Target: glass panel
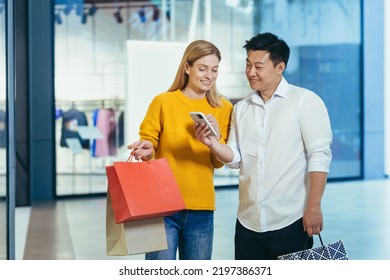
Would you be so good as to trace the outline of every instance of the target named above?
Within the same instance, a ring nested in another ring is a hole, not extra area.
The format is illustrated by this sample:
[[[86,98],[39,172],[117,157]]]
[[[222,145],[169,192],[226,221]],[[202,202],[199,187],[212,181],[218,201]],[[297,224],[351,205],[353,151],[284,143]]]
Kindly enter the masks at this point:
[[[5,5],[4,0],[0,0],[0,259],[7,259],[7,218],[6,197],[7,193],[6,180],[6,120],[5,118],[6,114],[6,41],[6,28],[5,24],[6,20],[5,11]]]
[[[286,40],[292,49],[289,64],[285,72],[285,77],[290,83],[305,87],[317,93],[324,101],[327,106],[332,124],[333,138],[332,148],[333,156],[329,178],[352,178],[361,176],[362,147],[361,132],[361,81],[360,77],[361,67],[361,10],[360,1],[323,1],[317,0],[315,1],[262,1],[258,8],[262,13],[258,24],[261,31],[269,31],[279,35]]]
[[[56,151],[57,165],[57,195],[100,193],[106,192],[105,166],[116,160],[125,148],[123,138],[123,116],[126,85],[126,67],[125,44],[129,32],[127,21],[129,11],[136,12],[140,6],[131,9],[126,2],[114,3],[109,1],[95,6],[81,1],[68,1],[75,4],[69,4],[65,1],[57,1],[55,8],[55,65],[56,131],[57,147]],[[97,114],[106,116],[106,129],[104,132],[97,122]]]
[[[245,52],[242,47],[247,39],[259,32],[270,31],[284,38],[293,50],[285,76],[289,82],[312,90],[321,96],[328,107],[334,133],[333,156],[330,178],[348,178],[361,176],[360,69],[361,54],[360,21],[360,1],[335,0],[291,1],[222,1],[190,1],[186,0],[164,1],[76,1],[56,0],[55,11],[55,73],[57,161],[57,195],[100,193],[106,191],[105,166],[116,160],[125,160],[127,153],[126,144],[133,139],[125,139],[124,127],[125,103],[127,92],[127,62],[126,40],[186,42],[200,38],[212,41],[221,49],[222,57],[218,86],[220,91],[234,102],[248,95],[250,91],[245,75]],[[97,116],[101,110],[107,110],[112,130],[102,133],[90,128],[83,132],[83,126],[97,127]],[[237,170],[223,168],[216,171],[216,179],[229,179],[220,184],[237,184]],[[111,143],[106,151],[97,151],[97,136]],[[149,77],[151,82],[159,77]],[[137,114],[144,115],[145,111],[141,110]]]
[[[242,82],[241,72],[235,73],[234,63],[242,57],[230,59],[228,54],[233,49],[241,50],[242,41],[250,35],[250,30],[243,31],[235,26],[236,22],[245,25],[252,23],[247,13],[238,12],[226,5],[224,1],[210,1],[212,7],[206,7],[204,0],[199,2],[197,9],[199,13],[194,12],[193,1],[69,1],[57,0],[54,11],[55,15],[55,71],[56,121],[57,195],[65,195],[99,193],[105,192],[107,188],[106,183],[105,166],[116,160],[124,160],[128,152],[125,145],[128,141],[124,140],[124,110],[127,86],[126,81],[126,40],[187,42],[193,29],[193,37],[215,36],[214,41],[221,46],[222,53],[226,53],[224,60],[226,76],[221,80],[220,89],[228,96],[230,92],[241,92]],[[96,132],[88,128],[84,138],[80,137],[80,126],[96,126],[97,115],[104,109],[113,109],[110,113],[115,124],[111,133],[102,136],[112,144],[109,150],[98,151],[99,140]],[[207,26],[205,18],[207,13],[211,13],[215,19],[216,25]],[[216,171],[225,176],[236,176],[235,172],[227,169]],[[146,113],[139,111],[140,116]],[[229,30],[223,25],[228,24]],[[229,33],[234,32],[234,37]],[[226,184],[232,184],[228,180]]]

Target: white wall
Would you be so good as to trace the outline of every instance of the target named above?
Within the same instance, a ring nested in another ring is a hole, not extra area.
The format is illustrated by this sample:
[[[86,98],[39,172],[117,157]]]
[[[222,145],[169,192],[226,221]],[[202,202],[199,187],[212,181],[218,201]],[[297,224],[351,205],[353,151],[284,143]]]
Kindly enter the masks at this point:
[[[139,139],[139,127],[144,117],[148,107],[154,96],[161,92],[165,92],[171,85],[175,77],[177,69],[187,43],[158,42],[146,41],[133,41],[129,40],[127,43],[127,89],[125,119],[125,143],[131,143]]]

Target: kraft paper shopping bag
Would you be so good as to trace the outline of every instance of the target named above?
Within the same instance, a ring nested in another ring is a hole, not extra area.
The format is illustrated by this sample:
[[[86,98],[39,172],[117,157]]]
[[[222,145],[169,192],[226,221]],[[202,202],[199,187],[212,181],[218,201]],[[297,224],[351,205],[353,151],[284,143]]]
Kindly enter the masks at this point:
[[[124,230],[124,224],[118,224],[115,222],[114,213],[113,214],[111,199],[109,193],[107,193],[106,204],[106,254],[110,256],[121,256],[128,255],[127,246]]]
[[[128,222],[124,223],[124,228],[128,252],[129,255],[139,254],[167,249],[168,248],[164,221],[164,217],[158,217],[145,220],[141,220],[132,222]]]
[[[126,222],[166,216],[185,209],[185,204],[172,171],[166,158],[139,162],[114,162],[112,166],[106,166],[106,171],[108,182],[108,187],[111,198],[116,223]]]
[[[138,254],[167,249],[167,242],[164,221],[163,217],[155,218],[145,220],[116,224],[109,193],[107,193],[106,214],[106,254],[109,256],[121,256]]]

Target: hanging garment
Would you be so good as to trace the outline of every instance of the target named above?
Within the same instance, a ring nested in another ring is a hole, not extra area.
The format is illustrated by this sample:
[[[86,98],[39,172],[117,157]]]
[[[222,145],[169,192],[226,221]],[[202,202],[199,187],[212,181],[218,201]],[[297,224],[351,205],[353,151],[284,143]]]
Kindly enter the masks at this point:
[[[96,122],[96,127],[100,130],[103,135],[103,139],[96,139],[95,143],[94,152],[94,157],[115,156],[116,154],[116,126],[115,111],[112,109],[99,109]]]
[[[0,148],[6,148],[7,141],[6,124],[6,113],[4,110],[0,110]]]
[[[100,109],[95,109],[93,112],[92,118],[93,124],[93,126],[97,127],[97,120]],[[94,157],[95,157],[96,143],[96,139],[93,139],[91,142],[91,156]]]
[[[64,110],[56,108],[55,111],[55,118],[56,120],[62,117],[63,111]]]
[[[118,131],[118,144],[117,146],[118,148],[124,145],[124,112],[122,111],[119,116],[118,121],[117,127]]]
[[[83,140],[77,132],[78,126],[87,126],[88,124],[86,115],[82,112],[72,108],[62,114],[62,119],[63,117],[62,124],[60,144],[61,147],[68,147],[67,142],[66,144],[66,139],[71,138],[78,138],[80,141],[81,145],[83,149],[89,149],[89,145],[90,143],[89,139]]]

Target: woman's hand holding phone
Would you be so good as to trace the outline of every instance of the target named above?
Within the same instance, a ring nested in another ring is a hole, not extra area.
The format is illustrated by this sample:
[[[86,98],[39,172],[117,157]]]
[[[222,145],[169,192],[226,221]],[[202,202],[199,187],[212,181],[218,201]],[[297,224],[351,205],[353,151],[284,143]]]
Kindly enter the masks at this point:
[[[217,141],[221,138],[220,133],[217,121],[215,119],[211,114],[207,115],[207,118],[203,113],[199,112],[191,112],[190,114],[191,116],[195,122],[194,126],[195,132],[195,137],[204,144],[209,147],[213,145],[213,141]]]

